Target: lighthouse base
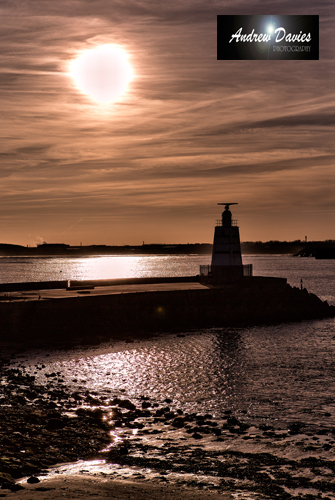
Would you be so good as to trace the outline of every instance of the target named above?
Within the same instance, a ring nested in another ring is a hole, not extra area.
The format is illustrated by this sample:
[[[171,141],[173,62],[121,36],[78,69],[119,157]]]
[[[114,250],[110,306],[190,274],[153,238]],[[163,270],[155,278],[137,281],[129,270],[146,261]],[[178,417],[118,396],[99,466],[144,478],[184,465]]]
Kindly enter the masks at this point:
[[[252,276],[252,264],[248,265],[224,266],[200,266],[200,281],[203,282],[217,284],[228,282],[232,282],[240,280],[247,276]]]

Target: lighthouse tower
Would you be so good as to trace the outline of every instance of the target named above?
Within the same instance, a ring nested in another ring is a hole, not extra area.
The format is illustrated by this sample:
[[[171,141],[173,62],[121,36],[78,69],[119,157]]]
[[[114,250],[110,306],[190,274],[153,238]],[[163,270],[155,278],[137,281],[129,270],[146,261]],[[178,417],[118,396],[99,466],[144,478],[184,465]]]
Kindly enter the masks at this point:
[[[230,205],[234,205],[238,203],[218,203],[218,205],[224,205],[225,209],[222,213],[222,219],[218,221],[215,229],[212,256],[211,269],[211,281],[219,283],[225,281],[239,279],[243,277],[243,267],[242,262],[239,229],[236,221],[232,220],[232,215],[229,209]]]

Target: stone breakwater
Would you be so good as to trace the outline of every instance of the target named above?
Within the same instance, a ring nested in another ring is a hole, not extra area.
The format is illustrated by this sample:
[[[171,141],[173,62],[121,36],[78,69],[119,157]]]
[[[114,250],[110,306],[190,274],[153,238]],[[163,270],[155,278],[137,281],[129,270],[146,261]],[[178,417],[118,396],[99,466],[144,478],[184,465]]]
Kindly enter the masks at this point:
[[[316,296],[287,284],[285,279],[273,278],[247,278],[247,279],[217,287],[205,286],[201,289],[147,291],[94,295],[90,295],[89,288],[83,295],[83,290],[78,290],[78,296],[65,298],[52,298],[47,300],[7,301],[0,302],[1,330],[1,341],[15,342],[31,345],[36,345],[78,342],[97,342],[112,338],[121,338],[154,334],[158,332],[179,331],[211,327],[246,326],[261,324],[271,324],[329,317],[335,317],[335,308],[322,301]]]
[[[0,462],[0,482],[2,490],[16,491],[24,487],[14,480],[29,475],[29,482],[36,485],[36,490],[45,491],[49,489],[38,484],[48,472],[48,468],[55,464],[86,459],[100,458],[113,465],[110,470],[101,474],[104,480],[122,479],[125,469],[133,480],[153,483],[172,483],[181,487],[195,487],[204,491],[251,493],[253,498],[288,500],[297,495],[304,500],[320,498],[327,500],[334,498],[335,486],[333,479],[335,468],[333,453],[335,442],[335,427],[313,428],[298,420],[281,427],[252,421],[245,412],[233,414],[229,409],[220,415],[188,413],[168,399],[160,402],[144,397],[132,401],[124,395],[116,394],[103,398],[84,390],[72,393],[65,387],[60,373],[47,374],[45,385],[36,385],[34,378],[18,367],[13,369],[1,363],[0,408],[1,427],[0,434],[1,457]],[[36,370],[43,368],[37,365]]]

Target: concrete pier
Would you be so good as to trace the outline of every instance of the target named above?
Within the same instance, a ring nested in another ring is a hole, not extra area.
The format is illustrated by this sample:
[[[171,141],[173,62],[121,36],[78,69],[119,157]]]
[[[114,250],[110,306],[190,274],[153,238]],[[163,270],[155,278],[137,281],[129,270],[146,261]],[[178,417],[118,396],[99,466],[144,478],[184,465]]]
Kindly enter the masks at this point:
[[[0,309],[1,325],[0,338],[2,343],[18,343],[25,346],[68,345],[72,343],[95,343],[110,339],[124,339],[140,336],[154,335],[163,332],[190,331],[210,327],[247,326],[262,324],[269,324],[335,316],[335,308],[304,290],[293,288],[287,284],[285,279],[271,278],[251,277],[219,286],[205,285],[198,282],[199,277],[186,277],[168,282],[155,279],[151,282],[142,283],[126,279],[126,283],[110,283],[103,287],[96,282],[70,282],[74,286],[64,289],[24,290],[7,292],[1,291]]]

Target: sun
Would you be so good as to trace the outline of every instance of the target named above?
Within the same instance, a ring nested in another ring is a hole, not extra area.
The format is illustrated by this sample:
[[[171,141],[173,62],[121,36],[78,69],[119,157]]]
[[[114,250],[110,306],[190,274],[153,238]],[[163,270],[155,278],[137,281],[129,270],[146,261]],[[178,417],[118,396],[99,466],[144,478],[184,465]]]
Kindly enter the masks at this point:
[[[109,44],[99,46],[93,49],[87,50],[76,58],[70,65],[70,72],[79,90],[98,102],[107,103],[115,101],[118,97],[126,91],[129,83],[133,76],[131,66],[128,60],[128,55],[125,50],[118,46]]]
[[[273,24],[268,24],[267,28],[267,32],[270,34],[272,34],[274,32],[274,28]]]

